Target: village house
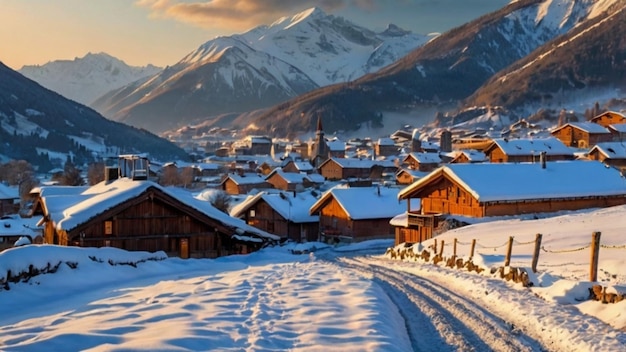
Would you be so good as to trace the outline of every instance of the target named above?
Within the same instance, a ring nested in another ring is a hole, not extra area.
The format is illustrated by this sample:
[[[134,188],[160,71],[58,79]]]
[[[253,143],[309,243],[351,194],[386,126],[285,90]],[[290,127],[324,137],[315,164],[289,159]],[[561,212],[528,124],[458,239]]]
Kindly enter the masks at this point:
[[[394,140],[390,138],[379,138],[375,145],[375,155],[378,157],[386,157],[398,154],[400,148],[396,145]]]
[[[450,152],[451,159],[448,163],[474,163],[487,162],[488,160],[487,156],[483,152],[475,150],[469,149],[465,149],[461,150]]]
[[[427,175],[430,172],[426,172],[415,170],[402,168],[395,174],[396,180],[396,184],[403,185],[408,185]]]
[[[626,123],[620,123],[622,124],[618,124],[610,125],[607,127],[613,136],[613,140],[621,142],[626,142]]]
[[[6,249],[29,244],[43,244],[43,235],[42,228],[37,226],[37,224],[39,219],[27,218],[22,218],[17,214],[1,216],[0,219],[0,252]]]
[[[364,159],[342,158],[330,158],[323,162],[319,167],[319,172],[326,180],[337,180],[353,178],[381,178],[383,173],[388,172],[397,172],[397,167],[392,161]]]
[[[242,194],[247,194],[253,189],[271,188],[271,185],[266,180],[264,175],[255,173],[236,172],[238,173],[232,173],[225,176],[220,184],[220,189],[231,195]]]
[[[313,174],[310,175],[305,173],[285,172],[280,167],[273,170],[265,179],[273,188],[282,190],[291,191],[302,190],[306,188],[318,186],[321,178],[321,183],[324,183],[323,177],[317,178],[315,178]]]
[[[399,200],[408,200],[408,217],[403,238],[397,238],[399,242],[419,242],[434,236],[443,220],[452,215],[467,217],[489,217],[553,212],[612,206],[626,204],[626,179],[616,170],[596,161],[563,161],[551,163],[497,163],[451,164],[443,166],[421,179],[401,190],[398,196]],[[420,200],[420,207],[417,211],[410,203],[415,200]]]
[[[11,187],[4,184],[0,182],[0,216],[8,214],[14,214],[18,212],[19,206],[20,196],[17,187]]]
[[[234,206],[229,215],[242,219],[248,224],[264,231],[278,235],[283,241],[288,240],[299,242],[317,241],[319,230],[319,216],[309,214],[309,209],[317,200],[319,196],[318,191],[290,192],[267,190],[247,197],[244,201]]]
[[[596,160],[608,165],[615,167],[621,170],[626,170],[626,144],[619,142],[605,142],[596,144],[587,154],[588,158],[592,160]]]
[[[442,161],[439,153],[427,152],[410,152],[404,159],[402,163],[408,165],[409,169],[425,172],[434,170],[439,166]]]
[[[116,179],[109,179],[91,187],[45,186],[33,191],[37,197],[32,216],[40,218],[46,243],[69,246],[94,247],[113,247],[134,251],[163,251],[169,255],[183,258],[198,257],[214,258],[235,253],[247,253],[258,249],[268,242],[278,241],[279,237],[250,226],[239,219],[235,219],[215,208],[208,202],[196,199],[187,191],[176,188],[164,188],[151,181],[124,177]]]
[[[612,141],[613,136],[607,128],[599,124],[590,122],[570,122],[551,131],[551,135],[557,138],[567,146],[583,149],[589,148],[598,143]]]
[[[575,156],[572,150],[566,146],[559,140],[553,137],[548,138],[526,139],[511,139],[501,138],[493,139],[489,147],[483,151],[491,163],[507,163],[530,162],[538,162],[542,152],[545,152],[546,161],[569,160],[574,160]]]
[[[316,173],[317,171],[310,162],[306,161],[301,161],[289,160],[282,168],[283,172],[287,172],[308,173],[306,174]]]
[[[626,116],[620,113],[613,111],[607,111],[596,116],[591,119],[590,122],[595,123],[607,128],[611,125],[620,124],[626,124]]]
[[[395,215],[406,210],[406,201],[398,201],[399,188],[379,186],[351,187],[347,185],[341,185],[332,188],[326,192],[322,196],[310,209],[310,215],[319,215],[320,241],[329,243],[346,242],[358,242],[372,239],[393,238],[394,231],[389,222]]]
[[[345,142],[342,141],[335,138],[334,139],[328,140],[327,143],[330,158],[345,158],[346,156],[346,151],[347,147]]]

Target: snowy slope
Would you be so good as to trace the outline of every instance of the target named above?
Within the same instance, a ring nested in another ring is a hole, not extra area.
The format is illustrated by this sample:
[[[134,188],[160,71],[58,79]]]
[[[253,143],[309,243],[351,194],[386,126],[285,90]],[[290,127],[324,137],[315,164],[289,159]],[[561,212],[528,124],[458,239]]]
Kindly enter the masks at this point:
[[[91,103],[98,97],[111,90],[116,89],[137,80],[154,74],[160,71],[160,68],[150,65],[142,67],[129,66],[120,60],[104,53],[88,53],[84,57],[71,60],[60,60],[49,62],[43,65],[26,65],[17,71],[47,88],[75,101],[86,105]]]

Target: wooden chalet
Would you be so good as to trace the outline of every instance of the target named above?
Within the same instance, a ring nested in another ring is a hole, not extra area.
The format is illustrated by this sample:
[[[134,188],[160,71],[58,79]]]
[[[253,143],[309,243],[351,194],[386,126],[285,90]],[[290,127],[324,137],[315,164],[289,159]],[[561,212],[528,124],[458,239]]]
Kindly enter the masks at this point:
[[[390,138],[379,138],[375,144],[375,148],[374,148],[376,156],[380,157],[381,156],[386,157],[400,154],[399,153],[400,148],[396,145],[394,140]]]
[[[438,167],[442,161],[439,153],[427,152],[413,152],[409,153],[404,159],[402,163],[408,165],[409,169],[425,172],[434,170]]]
[[[395,174],[396,180],[396,184],[403,185],[408,185],[427,175],[429,172],[425,172],[414,170],[402,168]]]
[[[613,140],[621,142],[626,142],[626,123],[621,123],[623,124],[618,124],[610,125],[606,128],[611,132],[613,136]]]
[[[265,180],[265,176],[261,174],[253,173],[238,172],[226,175],[220,184],[220,188],[229,194],[246,194],[254,189],[271,188],[271,185]]]
[[[622,177],[618,171],[595,161],[565,161],[549,163],[499,163],[451,164],[440,168],[402,190],[397,197],[402,200],[408,200],[408,215],[407,226],[404,237],[397,238],[398,242],[418,242],[430,238],[436,234],[442,219],[450,215],[458,215],[466,217],[484,217],[517,215],[613,206],[626,204],[626,179]],[[420,202],[420,210],[413,210],[410,203],[417,198]]]
[[[325,179],[332,180],[337,180],[353,178],[370,178],[377,168],[381,170],[376,174],[381,174],[387,172],[397,172],[397,167],[392,161],[380,160],[343,158],[329,158],[319,166],[319,172]]]
[[[282,168],[283,172],[301,173],[305,173],[309,174],[317,172],[316,170],[310,162],[306,161],[301,161],[289,160]]]
[[[592,160],[596,160],[608,165],[615,167],[621,170],[626,170],[626,144],[621,142],[605,142],[596,144],[587,154],[588,158]]]
[[[451,152],[453,155],[449,163],[479,163],[488,161],[486,154],[480,151],[468,149],[463,149],[465,150],[460,150]]]
[[[182,190],[178,194],[171,188],[166,189],[150,181],[121,178],[113,181],[104,181],[92,187],[62,187],[58,186],[42,187],[38,190],[38,197],[34,210],[34,216],[40,216],[46,242],[51,244],[90,247],[115,247],[127,250],[150,251],[164,251],[170,256],[178,256],[182,258],[197,257],[213,258],[235,253],[246,253],[258,249],[266,243],[279,240],[276,236],[251,227],[238,219],[234,219],[218,210],[206,202],[193,198],[189,192]]]
[[[249,225],[280,236],[282,240],[289,240],[299,242],[317,241],[319,230],[319,216],[309,214],[310,207],[317,201],[318,195],[316,191],[298,193],[267,190],[250,197],[233,207],[230,213],[233,217],[241,218]]]
[[[626,116],[620,113],[613,111],[607,111],[596,116],[591,119],[590,122],[595,123],[607,128],[611,125],[620,124],[626,124]]]
[[[265,179],[267,183],[271,185],[272,188],[288,191],[293,191],[300,190],[318,185],[310,175],[303,173],[288,172],[284,172],[281,168],[276,168]]]
[[[566,146],[559,140],[553,137],[548,138],[526,139],[509,139],[503,138],[493,139],[491,145],[483,151],[491,163],[539,162],[541,153],[545,152],[545,161],[574,160],[575,156],[572,150]]]
[[[552,130],[551,135],[557,138],[565,144],[566,146],[584,149],[585,148],[589,148],[598,143],[612,141],[613,136],[607,128],[599,124],[590,122],[571,122]]]
[[[38,219],[26,218],[22,218],[16,214],[9,216],[2,216],[0,219],[0,252],[6,249],[28,244],[42,244],[43,242],[42,229],[36,225]]]
[[[399,202],[397,196],[400,188],[392,187],[371,186],[365,187],[348,187],[344,185],[332,188],[326,192],[322,196],[310,209],[310,215],[319,214],[320,241],[329,243],[346,242],[357,242],[365,240],[385,238],[393,238],[393,228],[388,222],[397,214],[406,210],[406,204],[403,200]]]

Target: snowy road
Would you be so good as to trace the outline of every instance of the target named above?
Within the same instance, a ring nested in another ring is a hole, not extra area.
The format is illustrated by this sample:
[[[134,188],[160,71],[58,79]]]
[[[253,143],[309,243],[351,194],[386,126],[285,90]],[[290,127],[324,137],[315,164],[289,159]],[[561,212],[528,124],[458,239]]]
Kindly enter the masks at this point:
[[[626,351],[626,333],[615,329],[591,316],[581,314],[574,307],[545,301],[529,290],[492,277],[428,264],[390,260],[380,255],[385,248],[370,248],[358,251],[333,248],[319,250],[309,255],[294,255],[286,248],[271,248],[249,255],[223,257],[215,260],[170,258],[156,261],[144,261],[141,254],[109,249],[92,249],[33,246],[2,254],[0,264],[13,268],[35,262],[57,262],[59,258],[72,258],[73,266],[61,265],[54,274],[36,276],[26,282],[12,283],[9,290],[0,290],[0,298],[5,304],[0,305],[0,351],[90,350],[95,351],[337,351]],[[136,265],[109,265],[112,260]]]
[[[404,319],[414,350],[419,351],[484,351],[488,350],[499,351],[539,351],[545,349],[541,344],[518,330],[513,326],[474,302],[428,279],[411,274],[387,268],[384,261],[368,259],[364,257],[338,259],[346,268],[360,272],[363,276],[371,276],[375,283],[379,284],[398,307]]]

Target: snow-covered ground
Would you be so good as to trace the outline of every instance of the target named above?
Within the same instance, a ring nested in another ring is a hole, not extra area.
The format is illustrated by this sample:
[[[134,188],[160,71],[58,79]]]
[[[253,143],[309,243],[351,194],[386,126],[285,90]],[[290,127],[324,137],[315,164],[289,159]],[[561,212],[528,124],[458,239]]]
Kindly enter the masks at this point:
[[[91,249],[37,245],[15,248],[0,253],[0,277],[28,269],[29,265],[40,268],[62,262],[57,272],[33,277],[26,282],[10,283],[0,291],[0,349],[10,351],[87,350],[97,351],[136,350],[164,351],[234,350],[449,351],[455,350],[558,351],[626,351],[626,303],[606,304],[587,300],[589,251],[592,231],[602,231],[598,281],[616,290],[626,286],[625,259],[626,205],[611,208],[578,212],[540,219],[507,219],[476,224],[450,231],[437,237],[439,244],[458,238],[457,255],[466,256],[470,248],[462,244],[478,239],[474,261],[488,267],[502,266],[506,247],[501,247],[511,235],[515,240],[511,265],[529,267],[535,233],[543,233],[543,249],[540,255],[535,287],[529,288],[499,279],[487,272],[479,274],[411,260],[392,260],[383,254],[391,241],[374,241],[336,248],[317,243],[270,248],[249,255],[224,257],[213,260],[166,258],[163,253],[128,252],[111,248]],[[292,249],[306,249],[318,246],[311,254],[292,255]],[[453,250],[446,244],[443,255]]]

